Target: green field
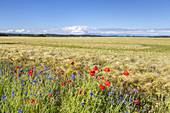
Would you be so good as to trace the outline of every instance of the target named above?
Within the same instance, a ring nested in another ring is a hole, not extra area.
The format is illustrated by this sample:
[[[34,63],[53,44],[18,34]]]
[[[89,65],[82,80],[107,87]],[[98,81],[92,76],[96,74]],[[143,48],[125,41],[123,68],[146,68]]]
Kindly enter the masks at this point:
[[[169,95],[170,87],[170,38],[160,38],[138,37],[0,37],[0,54],[1,58],[0,71],[0,97],[5,100],[0,102],[0,112],[18,112],[18,109],[22,109],[24,113],[26,112],[39,113],[65,112],[70,113],[74,112],[78,113],[83,112],[109,113],[126,112],[131,113],[135,112],[164,113],[168,113],[170,110],[169,102],[170,103]],[[105,85],[105,91],[99,88],[100,83],[104,85],[105,80],[109,80],[110,84],[109,86]],[[95,71],[95,75],[91,76],[89,73],[95,65],[99,69]],[[26,74],[32,69],[35,71],[32,77]],[[53,68],[53,73],[58,72],[57,69],[64,74],[57,74],[59,77],[51,73]],[[37,74],[42,80],[38,86],[38,80],[35,78]],[[30,93],[38,95],[42,93],[42,99],[38,96],[29,95]],[[129,76],[125,76],[123,73],[126,69],[129,73]],[[50,77],[56,80],[55,82],[46,79],[46,77]],[[140,105],[132,101],[136,99],[140,100]],[[104,71],[107,66],[111,71],[107,73]],[[74,84],[67,84],[67,80],[72,80]],[[37,82],[33,85],[29,83],[35,80],[37,80]],[[35,100],[34,104],[30,103],[31,98]],[[15,92],[15,96],[11,97],[11,92]],[[65,82],[66,86],[57,85]],[[22,64],[22,68],[17,69],[16,66],[20,66]],[[81,94],[77,94],[79,90],[83,90]],[[24,98],[29,99],[29,102],[25,102]],[[41,70],[45,74],[38,74]],[[59,95],[55,94],[59,88]],[[53,95],[52,97],[48,97],[48,93]],[[75,79],[69,75],[73,75],[77,78]],[[99,78],[104,77],[104,80],[99,80]],[[69,64],[72,62],[76,63],[73,65]],[[23,83],[19,82],[22,80],[26,81]],[[14,73],[13,70],[17,70],[17,73]],[[28,91],[28,95],[23,94]],[[20,77],[15,76],[19,73]],[[14,87],[14,91],[10,90]],[[11,65],[10,62],[14,62]],[[19,80],[16,83],[15,80]],[[112,94],[108,93],[112,91]],[[7,97],[2,97],[4,95]],[[64,76],[68,75],[68,77]],[[93,95],[89,94],[93,93]]]

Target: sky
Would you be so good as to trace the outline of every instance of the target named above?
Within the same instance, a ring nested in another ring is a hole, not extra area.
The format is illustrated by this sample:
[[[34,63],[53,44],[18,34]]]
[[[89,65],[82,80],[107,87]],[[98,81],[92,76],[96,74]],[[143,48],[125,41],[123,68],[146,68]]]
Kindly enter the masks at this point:
[[[133,35],[170,35],[170,0],[0,0],[0,32],[13,33],[40,33],[47,34],[45,33],[62,34],[90,34],[113,35],[124,35],[128,34]]]

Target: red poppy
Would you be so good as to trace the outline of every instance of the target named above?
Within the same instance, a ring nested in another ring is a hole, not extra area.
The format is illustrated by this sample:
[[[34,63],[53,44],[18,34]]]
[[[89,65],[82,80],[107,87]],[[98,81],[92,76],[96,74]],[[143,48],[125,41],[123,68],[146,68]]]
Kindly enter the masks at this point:
[[[49,94],[48,97],[52,97],[52,94]]]
[[[110,72],[110,70],[107,66],[104,71],[106,72]]]
[[[135,99],[135,103],[138,104],[139,104],[139,100]]]
[[[27,72],[31,75],[30,76],[34,75],[30,72]]]
[[[28,99],[26,99],[26,102],[30,100]]]
[[[26,62],[25,63],[26,65]]]
[[[65,77],[67,78],[69,76],[66,75]]]
[[[31,69],[30,71],[32,74],[33,70],[33,69]]]
[[[19,67],[20,66],[16,66],[17,70]]]
[[[14,73],[17,73],[16,69],[15,71],[14,69]]]
[[[78,94],[81,94],[82,92],[82,90],[78,90]]]
[[[10,60],[13,61],[13,59]]]
[[[91,70],[90,73],[91,76],[94,76],[95,75],[95,71]]]
[[[69,84],[73,81],[69,80],[71,81],[68,81],[68,85]]]
[[[104,80],[104,77],[102,77],[102,80]]]
[[[65,86],[65,83],[62,83],[62,86]]]
[[[30,101],[33,105],[34,103],[34,99],[31,99],[31,101]]]
[[[55,71],[55,69],[52,69],[52,71]]]
[[[141,87],[140,90],[141,92]]]
[[[94,66],[93,70],[94,68],[94,70],[98,70],[97,66]]]
[[[16,75],[20,77],[20,74],[19,73]]]
[[[129,74],[128,71],[125,70],[123,74],[126,76],[130,75]]]
[[[55,79],[54,82],[56,81]]]
[[[7,72],[6,70],[5,72]]]
[[[110,85],[108,80],[107,80],[103,83],[107,86],[109,86]]]
[[[72,65],[74,65],[74,62],[71,62]]]
[[[99,87],[99,88],[103,90],[105,89],[105,85],[104,87],[101,83]]]
[[[57,71],[56,74],[60,74],[60,71]]]
[[[102,77],[98,77],[98,80],[102,79],[100,78]]]
[[[60,73],[63,74],[63,72]]]

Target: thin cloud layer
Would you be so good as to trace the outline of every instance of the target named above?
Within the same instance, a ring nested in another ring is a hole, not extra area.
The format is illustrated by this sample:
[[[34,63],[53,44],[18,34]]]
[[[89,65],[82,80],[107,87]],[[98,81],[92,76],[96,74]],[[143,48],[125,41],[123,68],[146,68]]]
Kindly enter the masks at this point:
[[[96,35],[132,35],[149,36],[154,36],[163,35],[170,36],[170,28],[164,29],[142,29],[126,28],[91,28],[87,26],[68,26],[70,27],[66,27],[58,29],[42,30],[27,30],[23,29],[13,30],[9,29],[11,30],[4,30],[0,31],[0,32],[5,33],[25,33],[42,34],[66,34],[81,35],[85,34]]]

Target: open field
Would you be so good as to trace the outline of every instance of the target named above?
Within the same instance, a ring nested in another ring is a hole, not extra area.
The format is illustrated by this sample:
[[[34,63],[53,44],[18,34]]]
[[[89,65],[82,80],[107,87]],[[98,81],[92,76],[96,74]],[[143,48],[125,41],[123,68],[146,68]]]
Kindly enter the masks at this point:
[[[109,112],[118,113],[116,112],[131,113],[133,112],[168,113],[170,110],[169,102],[170,103],[169,95],[170,87],[170,38],[159,38],[137,37],[0,37],[0,55],[1,59],[0,70],[0,99],[1,97],[0,108],[0,112],[16,112],[21,109],[25,112],[45,112],[69,112],[67,113],[76,112],[85,112],[83,113],[91,112],[102,113]],[[98,67],[94,76],[90,75],[89,71],[93,70],[94,66]],[[126,70],[130,73],[127,77],[122,73]],[[100,89],[99,87],[101,83],[105,86],[105,90]],[[106,67],[110,68],[110,72],[105,72]],[[32,77],[28,72],[33,68]],[[109,85],[103,83],[107,80],[109,80]],[[29,101],[34,98],[34,104]],[[139,100],[139,105],[135,100],[135,99]],[[68,84],[69,80],[73,81],[69,84]],[[74,61],[74,65],[70,64]],[[19,65],[19,69],[15,67]],[[16,74],[20,74],[19,78]],[[61,85],[65,82],[65,86]],[[52,93],[52,97],[48,96]]]

